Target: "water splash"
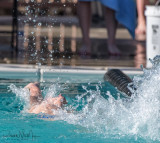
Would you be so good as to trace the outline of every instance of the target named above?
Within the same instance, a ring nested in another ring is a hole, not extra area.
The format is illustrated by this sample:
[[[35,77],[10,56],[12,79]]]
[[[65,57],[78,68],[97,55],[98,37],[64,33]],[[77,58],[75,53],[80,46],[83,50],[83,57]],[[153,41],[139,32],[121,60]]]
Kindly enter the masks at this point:
[[[55,82],[56,83],[52,83],[52,85],[48,86],[50,87],[43,90],[43,94],[45,95],[45,98],[51,97],[55,97],[60,94],[63,90],[64,90],[66,89],[62,86],[64,85],[59,84],[59,79],[60,81],[59,77]]]
[[[118,138],[120,139],[127,136],[135,139],[142,138],[145,140],[160,141],[160,89],[160,57],[156,57],[153,61],[153,67],[150,69],[143,69],[144,74],[141,76],[135,76],[133,80],[133,84],[136,90],[133,93],[131,98],[120,98],[119,96],[116,100],[108,90],[105,96],[103,96],[101,88],[104,88],[101,83],[98,83],[95,90],[90,89],[86,86],[82,86],[85,92],[81,95],[77,95],[71,104],[63,109],[65,110],[60,110],[56,111],[57,113],[56,120],[63,120],[70,124],[79,125],[86,128],[86,132],[90,131],[95,133],[100,134],[107,138]],[[43,92],[49,96],[55,97],[59,93],[65,89],[57,83],[52,85],[47,89]],[[21,92],[24,90],[16,88],[14,85],[10,85],[12,90],[18,97],[22,98],[23,93]]]
[[[112,136],[121,138],[123,136],[132,136],[136,139],[141,137],[147,140],[149,139],[154,140],[160,141],[160,95],[160,56],[158,56],[152,60],[153,67],[150,69],[143,69],[144,73],[142,76],[135,76],[133,80],[133,84],[137,90],[133,92],[131,99],[123,99],[121,98],[115,99],[109,91],[105,94],[109,97],[106,99],[101,96],[101,92],[97,85],[97,91],[90,90],[86,90],[87,95],[77,96],[77,105],[83,104],[83,109],[75,113],[65,115],[63,112],[63,120],[64,120],[71,124],[78,124],[89,129],[93,128],[96,133],[105,135],[106,136]],[[84,99],[85,96],[87,96],[85,100]],[[75,107],[78,108],[78,106]]]
[[[22,110],[26,111],[26,109],[28,109],[30,105],[29,106],[30,102],[29,100],[30,100],[29,96],[30,94],[28,89],[26,88],[21,87],[17,87],[13,84],[12,83],[9,87],[9,88],[12,92],[13,93],[15,94],[17,99],[20,99],[18,100],[17,101],[21,102],[19,103],[24,106],[24,109]],[[65,89],[62,85],[59,84],[59,79],[57,79],[56,82],[49,86],[51,87],[48,88],[44,88],[42,91],[41,89],[42,93],[42,96],[43,94],[45,98],[43,99],[50,97],[55,97],[60,94],[62,90],[66,90]],[[16,98],[15,100],[16,101]]]
[[[13,100],[17,102],[19,101],[20,102],[19,105],[23,105],[23,109],[25,112],[27,108],[28,110],[29,106],[29,90],[25,88],[19,87],[20,88],[17,87],[13,84],[12,83],[9,87],[11,91],[15,94],[16,94],[16,97],[17,99]],[[17,100],[18,98],[19,100]]]

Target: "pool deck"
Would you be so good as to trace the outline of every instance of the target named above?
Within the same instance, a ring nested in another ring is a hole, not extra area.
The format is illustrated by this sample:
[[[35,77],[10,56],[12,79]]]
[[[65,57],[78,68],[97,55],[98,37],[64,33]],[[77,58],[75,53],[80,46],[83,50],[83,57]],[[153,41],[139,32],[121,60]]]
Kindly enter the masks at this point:
[[[31,57],[32,53],[19,53],[17,59],[11,58],[11,54],[10,40],[9,35],[1,34],[0,37],[0,70],[10,69],[10,71],[15,70],[24,70],[29,71],[27,70],[37,69],[37,64],[40,63],[42,64],[41,69],[55,69],[52,71],[65,71],[67,70],[71,72],[80,72],[84,71],[89,72],[101,72],[105,73],[108,69],[115,68],[121,69],[128,73],[141,73],[140,65],[143,65],[145,68],[146,60],[146,56],[145,41],[141,42],[132,39],[127,30],[121,27],[117,29],[116,37],[116,41],[118,48],[122,51],[123,56],[112,56],[108,54],[106,41],[108,37],[107,36],[105,27],[92,27],[90,33],[92,43],[92,47],[93,57],[85,58],[80,56],[76,54],[67,55],[64,53],[58,56],[53,54],[53,61],[49,56],[40,55],[43,60],[43,56],[45,60],[41,61],[34,60],[40,57]],[[70,48],[71,34],[71,28],[66,26],[66,33],[65,37],[67,41],[65,42],[67,43],[66,48]],[[79,27],[77,27],[77,35],[76,39],[77,49],[81,47],[81,40],[82,36]],[[1,25],[0,29],[4,29],[9,30],[10,26]],[[55,34],[53,38],[58,38],[59,34]],[[57,27],[55,32],[56,33],[61,30]],[[47,29],[43,29],[45,36]]]

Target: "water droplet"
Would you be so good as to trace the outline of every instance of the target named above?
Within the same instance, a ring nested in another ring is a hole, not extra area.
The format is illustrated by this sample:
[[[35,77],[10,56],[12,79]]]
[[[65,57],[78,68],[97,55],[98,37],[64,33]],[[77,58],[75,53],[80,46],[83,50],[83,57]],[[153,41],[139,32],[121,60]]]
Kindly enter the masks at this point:
[[[35,23],[36,21],[34,18],[33,22]]]
[[[42,24],[43,23],[38,23],[38,26],[41,26]]]

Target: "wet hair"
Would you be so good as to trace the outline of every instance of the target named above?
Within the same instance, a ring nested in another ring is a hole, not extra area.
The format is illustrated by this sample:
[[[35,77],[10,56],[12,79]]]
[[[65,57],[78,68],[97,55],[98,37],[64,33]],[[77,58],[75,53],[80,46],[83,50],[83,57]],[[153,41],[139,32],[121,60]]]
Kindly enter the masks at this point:
[[[67,101],[65,97],[63,96],[62,104],[63,102],[63,104],[67,104]]]

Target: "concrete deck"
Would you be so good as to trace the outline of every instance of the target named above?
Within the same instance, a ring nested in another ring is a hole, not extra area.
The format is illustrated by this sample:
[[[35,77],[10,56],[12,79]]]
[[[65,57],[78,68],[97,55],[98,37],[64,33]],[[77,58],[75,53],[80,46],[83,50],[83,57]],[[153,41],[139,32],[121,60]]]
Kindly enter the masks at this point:
[[[65,66],[78,67],[76,66],[95,67],[104,67],[102,68],[111,67],[131,67],[138,68],[138,70],[143,63],[144,68],[146,63],[145,54],[146,56],[145,49],[145,41],[143,42],[138,42],[132,39],[127,30],[123,28],[118,28],[117,30],[116,39],[117,45],[121,51],[123,55],[121,56],[111,56],[108,54],[107,47],[107,35],[106,28],[102,27],[92,27],[90,33],[90,35],[92,43],[92,56],[90,57],[83,57],[79,56],[76,52],[71,54],[70,50],[71,46],[72,27],[70,26],[66,26],[65,28],[64,39],[64,46],[66,50],[62,53],[55,53],[50,57],[48,53],[39,53],[39,55],[35,55],[33,50],[32,52],[30,48],[30,52],[24,52],[20,51],[17,58],[11,58],[10,36],[7,34],[0,34],[0,63],[15,64],[36,64],[41,63],[42,65],[55,66],[61,66],[59,67]],[[59,48],[58,42],[59,40],[60,32],[59,34],[60,29],[58,26],[54,27],[53,40],[55,51]],[[76,43],[76,50],[80,48],[81,46],[81,39],[82,37],[81,32],[79,27],[77,25],[76,34],[76,38],[74,39]],[[11,28],[10,26],[2,25],[0,27],[1,30],[10,30]],[[42,28],[43,32],[42,36],[44,37],[48,35],[47,34],[48,29],[46,28]],[[32,47],[34,41],[31,40],[30,47]],[[47,46],[44,42],[40,44],[44,44],[46,48]],[[30,28],[30,31],[34,31],[34,29]]]

